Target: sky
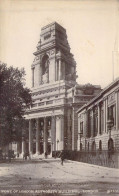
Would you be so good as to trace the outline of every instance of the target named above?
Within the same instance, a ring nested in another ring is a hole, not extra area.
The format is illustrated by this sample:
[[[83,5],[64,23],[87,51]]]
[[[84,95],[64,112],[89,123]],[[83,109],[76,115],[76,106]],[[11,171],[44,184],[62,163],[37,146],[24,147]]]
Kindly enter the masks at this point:
[[[119,4],[118,0],[72,0],[62,0],[58,1],[52,0],[47,1],[35,0],[23,0],[19,1],[15,0],[0,0],[0,61],[7,63],[8,66],[20,67],[18,68],[24,67],[26,72],[26,85],[31,88],[31,65],[33,61],[34,57],[33,53],[36,51],[37,44],[40,39],[41,28],[46,25],[55,21],[64,27],[66,30],[71,51],[77,64],[77,73],[78,77],[77,82],[81,84],[85,84],[90,83],[94,85],[99,85],[103,88],[113,81],[113,75],[115,80],[119,75],[119,65],[117,61],[119,59],[117,55],[118,45],[118,16],[119,12],[118,10]]]

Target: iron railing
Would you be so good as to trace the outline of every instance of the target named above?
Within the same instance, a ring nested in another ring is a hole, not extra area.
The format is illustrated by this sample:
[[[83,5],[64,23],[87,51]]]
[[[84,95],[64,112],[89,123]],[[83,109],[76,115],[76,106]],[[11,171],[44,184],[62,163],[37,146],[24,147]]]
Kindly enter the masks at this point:
[[[101,150],[99,151],[64,151],[65,157],[65,159],[76,161],[92,164],[97,165],[108,167],[115,168],[119,168],[119,161],[118,163],[119,157],[119,152],[115,151]],[[58,157],[60,152],[61,151],[54,151],[53,153],[53,157]]]

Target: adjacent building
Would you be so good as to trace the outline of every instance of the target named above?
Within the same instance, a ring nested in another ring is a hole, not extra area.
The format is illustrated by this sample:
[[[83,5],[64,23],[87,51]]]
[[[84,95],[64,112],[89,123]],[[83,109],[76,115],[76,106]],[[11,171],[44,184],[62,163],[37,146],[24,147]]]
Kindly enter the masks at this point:
[[[119,149],[119,78],[118,78],[98,94],[97,96],[82,107],[78,109],[77,114],[78,112],[78,140],[77,147],[78,145],[78,150],[84,151],[107,150],[114,151],[118,151]]]

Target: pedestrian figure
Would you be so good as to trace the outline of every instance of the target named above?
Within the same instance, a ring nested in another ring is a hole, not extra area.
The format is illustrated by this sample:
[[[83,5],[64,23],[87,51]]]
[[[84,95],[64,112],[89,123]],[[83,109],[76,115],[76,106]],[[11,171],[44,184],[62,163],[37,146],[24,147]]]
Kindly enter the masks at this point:
[[[31,154],[29,153],[28,152],[29,160],[31,160]]]
[[[11,151],[9,149],[8,154],[8,161],[11,162]]]
[[[25,153],[23,153],[23,160],[25,160]]]
[[[45,152],[45,159],[47,159],[47,152]]]
[[[60,154],[61,161],[61,165],[63,165],[63,164],[65,157],[63,149]]]
[[[25,160],[27,160],[27,153],[25,153]]]

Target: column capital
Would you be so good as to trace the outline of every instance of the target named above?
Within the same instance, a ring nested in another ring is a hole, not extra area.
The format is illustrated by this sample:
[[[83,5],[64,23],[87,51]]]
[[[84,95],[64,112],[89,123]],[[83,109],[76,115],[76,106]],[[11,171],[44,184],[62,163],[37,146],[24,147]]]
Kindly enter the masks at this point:
[[[56,116],[54,115],[50,117],[53,119],[56,119]]]
[[[118,93],[119,92],[119,88],[118,88],[113,92]]]
[[[63,119],[64,117],[64,115],[60,115],[56,116],[56,119]]]
[[[103,97],[103,101],[106,101],[108,97],[106,96],[107,97]]]

